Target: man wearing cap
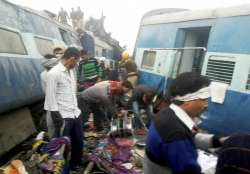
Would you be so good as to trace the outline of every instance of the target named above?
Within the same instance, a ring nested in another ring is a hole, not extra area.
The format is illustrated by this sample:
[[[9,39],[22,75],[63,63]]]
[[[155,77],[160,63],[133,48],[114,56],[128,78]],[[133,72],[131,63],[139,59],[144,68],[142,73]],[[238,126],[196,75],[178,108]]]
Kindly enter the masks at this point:
[[[122,58],[120,62],[119,61],[120,76],[120,80],[122,81],[127,80],[131,82],[134,88],[135,86],[138,78],[137,73],[138,69],[137,71],[137,66],[133,59],[130,57],[128,51],[124,51],[121,56]]]
[[[146,141],[144,170],[144,174],[201,174],[201,168],[197,161],[197,156],[198,158],[196,147],[203,145],[207,147],[215,147],[220,145],[223,143],[223,139],[212,135],[203,136],[199,133],[193,131],[195,126],[193,119],[199,116],[208,106],[208,99],[210,96],[210,87],[209,89],[210,82],[208,78],[192,72],[181,74],[173,81],[169,89],[169,95],[171,102],[170,106],[160,111],[151,124]]]

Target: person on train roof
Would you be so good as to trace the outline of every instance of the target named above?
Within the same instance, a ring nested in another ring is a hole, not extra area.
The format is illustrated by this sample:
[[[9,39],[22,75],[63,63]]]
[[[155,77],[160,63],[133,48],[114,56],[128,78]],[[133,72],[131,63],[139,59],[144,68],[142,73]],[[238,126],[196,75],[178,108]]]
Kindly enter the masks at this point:
[[[207,134],[197,133],[193,119],[200,116],[200,114],[208,107],[208,99],[210,96],[210,80],[206,77],[193,72],[181,73],[171,84],[169,90],[169,94],[171,101],[170,107],[161,110],[153,120],[150,126],[147,137],[145,150],[144,173],[147,174],[201,174],[201,168],[197,161],[198,154],[196,148],[202,146],[205,148],[220,146],[224,142],[225,138]]]

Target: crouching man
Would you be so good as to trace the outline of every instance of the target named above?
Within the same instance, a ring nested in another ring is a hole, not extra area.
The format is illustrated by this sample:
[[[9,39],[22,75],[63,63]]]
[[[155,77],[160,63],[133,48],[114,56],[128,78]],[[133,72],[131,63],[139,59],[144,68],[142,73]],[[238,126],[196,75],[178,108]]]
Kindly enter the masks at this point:
[[[145,85],[137,85],[133,91],[133,94],[130,100],[130,103],[132,103],[133,113],[134,111],[136,123],[137,128],[141,129],[146,127],[149,128],[151,121],[151,120],[153,117],[153,107],[152,102],[155,94],[154,93],[153,89]],[[140,109],[144,109],[146,111],[147,121],[147,122],[145,126],[141,117]]]
[[[78,100],[79,106],[83,114],[84,122],[88,122],[89,114],[92,113],[94,114],[94,125],[97,132],[101,131],[103,130],[102,121],[104,120],[105,116],[105,112],[107,112],[109,118],[116,114],[116,104],[117,99],[127,92],[132,89],[132,84],[128,81],[123,82],[113,81],[103,81],[98,83],[97,83],[93,86],[90,87],[82,92],[78,95]]]

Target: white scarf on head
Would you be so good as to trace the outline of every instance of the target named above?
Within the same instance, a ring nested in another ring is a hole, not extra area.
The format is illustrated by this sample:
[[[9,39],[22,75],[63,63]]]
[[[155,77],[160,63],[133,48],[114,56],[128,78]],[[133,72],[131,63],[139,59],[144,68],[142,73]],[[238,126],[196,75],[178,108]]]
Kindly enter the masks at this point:
[[[200,99],[206,99],[210,97],[210,88],[209,86],[207,87],[201,88],[201,89],[193,93],[189,93],[183,96],[177,96],[172,99],[174,100],[186,102],[184,101],[190,101]]]

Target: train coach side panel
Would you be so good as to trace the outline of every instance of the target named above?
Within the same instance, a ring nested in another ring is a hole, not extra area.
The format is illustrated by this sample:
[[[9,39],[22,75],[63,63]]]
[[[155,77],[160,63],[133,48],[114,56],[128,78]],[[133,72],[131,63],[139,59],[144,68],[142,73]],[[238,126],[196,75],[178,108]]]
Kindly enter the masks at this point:
[[[40,73],[42,69],[41,63],[42,59],[28,58],[19,58],[0,57],[0,109],[0,113],[4,112],[20,107],[30,104],[43,98],[43,93],[41,88],[40,77]]]

